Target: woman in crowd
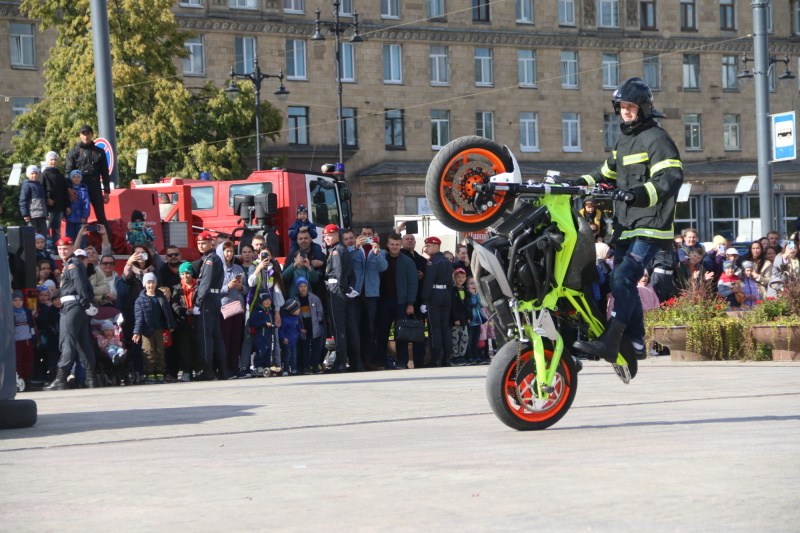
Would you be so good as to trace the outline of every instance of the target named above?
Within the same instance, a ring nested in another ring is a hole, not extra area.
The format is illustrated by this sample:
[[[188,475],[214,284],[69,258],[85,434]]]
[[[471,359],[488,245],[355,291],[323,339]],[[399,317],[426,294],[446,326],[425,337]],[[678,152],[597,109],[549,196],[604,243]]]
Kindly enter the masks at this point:
[[[253,267],[253,262],[255,255],[255,253],[253,248],[250,244],[246,244],[241,247],[241,251],[240,258],[236,260],[237,262],[242,268],[246,276],[249,276],[251,267]]]
[[[107,286],[107,292],[100,300],[98,305],[111,306],[115,307],[122,311],[122,306],[125,300],[127,285],[123,279],[115,272],[115,260],[113,255],[105,254],[100,258],[99,265],[99,273],[103,278]]]
[[[274,258],[270,247],[264,247],[261,252],[252,273],[248,278],[247,283],[249,287],[248,306],[253,307],[257,299],[255,296],[269,290],[271,295],[274,308],[277,310],[283,306],[286,296],[286,290],[283,281],[281,269],[280,265]],[[280,327],[281,319],[279,313],[275,313],[275,326]]]
[[[771,271],[765,267],[767,262],[763,247],[760,241],[758,240],[752,242],[747,253],[743,256],[742,265],[746,262],[750,262],[753,264],[752,269],[752,278],[758,288],[758,291],[761,297],[764,297],[769,279],[771,276]]]
[[[227,241],[222,244],[222,255],[224,270],[224,279],[221,291],[221,303],[224,309],[236,308],[232,311],[224,311],[221,326],[223,340],[226,347],[226,361],[230,375],[235,375],[240,372],[239,361],[241,354],[245,315],[245,296],[248,290],[247,282],[244,269],[234,262],[235,248],[233,242]]]

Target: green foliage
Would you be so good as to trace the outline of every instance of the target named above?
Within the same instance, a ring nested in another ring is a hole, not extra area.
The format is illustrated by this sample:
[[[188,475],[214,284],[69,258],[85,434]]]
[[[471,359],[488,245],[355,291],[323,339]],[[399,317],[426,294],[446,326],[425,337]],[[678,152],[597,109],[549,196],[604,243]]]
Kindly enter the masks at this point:
[[[117,166],[121,185],[125,186],[135,175],[137,149],[149,149],[147,181],[156,181],[166,176],[196,178],[201,171],[209,171],[215,179],[243,179],[251,173],[245,162],[255,151],[254,87],[250,82],[240,83],[241,96],[233,103],[210,81],[199,87],[188,87],[178,74],[174,63],[188,54],[183,42],[194,33],[180,30],[170,9],[173,0],[110,0],[108,5],[117,142]],[[46,97],[32,107],[32,111],[20,116],[10,128],[22,131],[12,141],[15,162],[38,163],[49,149],[57,151],[63,160],[68,150],[78,142],[77,130],[81,124],[88,123],[97,129],[94,60],[89,7],[89,0],[23,0],[21,10],[29,17],[41,20],[41,29],[54,28],[58,31],[57,41],[45,66]],[[261,104],[261,120],[264,136],[274,141],[279,135],[282,120],[279,112],[265,101]]]

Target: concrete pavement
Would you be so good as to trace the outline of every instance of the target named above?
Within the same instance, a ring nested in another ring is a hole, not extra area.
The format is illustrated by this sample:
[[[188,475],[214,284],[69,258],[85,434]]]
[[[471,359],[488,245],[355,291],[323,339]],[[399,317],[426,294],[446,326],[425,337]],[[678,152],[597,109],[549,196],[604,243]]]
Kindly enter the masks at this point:
[[[553,428],[539,432],[514,432],[491,415],[484,393],[485,366],[109,388],[19,395],[38,401],[39,421],[34,428],[0,431],[0,522],[3,531],[138,530],[223,531],[285,530],[298,531],[522,531],[799,531],[800,514],[800,366],[796,363],[672,363],[663,359],[642,362],[638,377],[625,387],[605,363],[588,363],[580,374],[577,396],[570,412]]]

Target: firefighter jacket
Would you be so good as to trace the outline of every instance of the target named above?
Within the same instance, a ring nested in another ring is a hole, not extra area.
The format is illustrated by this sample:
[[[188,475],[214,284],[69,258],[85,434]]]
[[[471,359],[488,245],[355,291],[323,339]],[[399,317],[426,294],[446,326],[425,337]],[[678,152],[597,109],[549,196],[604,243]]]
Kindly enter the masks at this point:
[[[674,235],[673,224],[676,198],[683,181],[683,169],[678,150],[668,133],[657,125],[652,118],[633,126],[621,125],[622,134],[616,143],[611,154],[604,164],[583,177],[590,186],[598,182],[608,183],[633,192],[637,199],[630,205],[622,201],[616,201],[616,222],[622,229],[620,239],[639,237],[654,239],[672,239]]]

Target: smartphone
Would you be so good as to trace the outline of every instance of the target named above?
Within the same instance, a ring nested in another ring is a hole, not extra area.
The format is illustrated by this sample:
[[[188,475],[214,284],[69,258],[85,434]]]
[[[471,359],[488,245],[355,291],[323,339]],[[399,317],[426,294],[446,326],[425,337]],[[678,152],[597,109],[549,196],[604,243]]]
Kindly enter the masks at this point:
[[[261,252],[260,259],[263,260],[267,258],[268,254],[267,252]]]
[[[718,248],[718,253],[724,255],[726,250],[725,246],[723,245],[719,245]]]
[[[88,232],[90,231],[95,232],[99,231],[99,225],[97,224],[89,224],[87,225],[86,226],[86,231]]]
[[[792,241],[790,241],[789,243],[788,241],[787,248],[790,250],[794,250],[795,248],[795,243]]]
[[[148,254],[144,252],[140,252],[141,260],[142,260],[146,261],[148,258]]]
[[[368,244],[372,244],[373,242],[373,238],[371,237],[367,237],[366,239],[366,243]]]
[[[238,280],[241,280],[243,278],[243,274],[239,273],[241,274],[238,274],[234,277]]]
[[[416,234],[419,232],[418,225],[418,221],[407,221],[405,225],[405,230],[407,234]]]
[[[307,254],[306,251],[302,250],[301,250],[299,255],[302,259],[306,259],[307,258]]]

